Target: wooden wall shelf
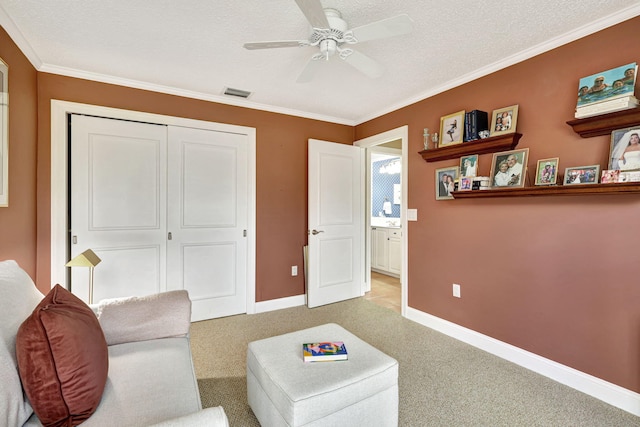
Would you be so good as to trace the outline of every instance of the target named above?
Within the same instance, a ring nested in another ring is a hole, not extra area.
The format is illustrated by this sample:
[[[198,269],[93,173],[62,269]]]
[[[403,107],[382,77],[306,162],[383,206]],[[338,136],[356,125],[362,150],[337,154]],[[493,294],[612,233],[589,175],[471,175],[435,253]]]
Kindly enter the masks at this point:
[[[511,150],[516,147],[523,134],[515,133],[492,137],[445,147],[420,151],[419,153],[426,162],[433,162],[457,158],[470,154],[483,154]]]
[[[606,135],[610,135],[613,130],[640,125],[640,107],[586,118],[567,121],[568,125],[572,126],[574,131],[584,138]]]
[[[629,183],[595,184],[544,186],[517,188],[510,188],[483,190],[467,191],[455,191],[452,194],[455,199],[478,198],[515,197],[540,196],[557,196],[580,195],[606,195],[621,194],[640,193],[640,182],[631,182]]]

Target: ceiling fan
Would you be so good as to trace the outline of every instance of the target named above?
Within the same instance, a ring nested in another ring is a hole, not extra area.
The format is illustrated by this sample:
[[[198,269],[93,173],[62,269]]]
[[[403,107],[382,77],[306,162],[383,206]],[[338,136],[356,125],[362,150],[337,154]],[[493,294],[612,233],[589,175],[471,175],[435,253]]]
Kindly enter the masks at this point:
[[[405,34],[412,31],[412,20],[408,15],[404,14],[374,22],[358,27],[350,29],[338,10],[331,8],[323,8],[320,0],[295,0],[297,4],[311,25],[313,32],[307,40],[288,40],[244,43],[244,47],[249,50],[291,47],[304,47],[311,46],[319,48],[319,52],[313,55],[297,79],[298,83],[309,82],[321,66],[322,61],[337,56],[344,61],[369,77],[374,78],[380,77],[384,71],[383,66],[371,58],[357,51],[345,46],[368,41]]]

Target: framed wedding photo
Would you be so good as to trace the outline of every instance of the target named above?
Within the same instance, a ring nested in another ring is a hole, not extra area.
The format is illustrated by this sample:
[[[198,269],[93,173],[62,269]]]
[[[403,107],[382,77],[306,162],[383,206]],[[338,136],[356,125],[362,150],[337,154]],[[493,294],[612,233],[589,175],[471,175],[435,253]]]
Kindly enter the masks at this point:
[[[518,113],[518,105],[511,106],[499,109],[493,111],[490,131],[491,136],[497,136],[505,134],[514,133],[516,129]]]
[[[490,173],[490,184],[491,188],[524,187],[527,167],[529,148],[507,151],[494,153]]]
[[[613,170],[631,171],[632,170],[640,170],[640,126],[630,128],[626,128],[612,131],[610,149],[608,169]]]
[[[460,176],[469,176],[473,177],[477,176],[478,157],[477,153],[472,155],[462,156],[460,159]]]
[[[464,110],[441,117],[440,126],[440,141],[439,146],[441,147],[463,143],[465,110]]]
[[[565,170],[564,181],[564,185],[589,184],[597,184],[600,173],[600,165],[590,165],[588,166],[583,166],[567,168]]]
[[[453,199],[453,196],[451,194],[455,188],[455,181],[459,175],[459,167],[448,167],[444,168],[436,169],[435,174],[435,188],[436,200],[446,200]]]
[[[538,160],[536,170],[535,185],[555,185],[557,181],[557,174],[558,168],[559,158],[550,158]]]

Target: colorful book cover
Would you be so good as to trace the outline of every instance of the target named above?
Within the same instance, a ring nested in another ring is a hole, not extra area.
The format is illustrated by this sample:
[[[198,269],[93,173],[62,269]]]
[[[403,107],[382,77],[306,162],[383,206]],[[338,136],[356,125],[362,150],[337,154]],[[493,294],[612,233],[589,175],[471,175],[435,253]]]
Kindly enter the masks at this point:
[[[306,362],[325,361],[348,360],[348,355],[347,350],[343,342],[339,341],[330,342],[308,343],[303,344],[303,360]]]

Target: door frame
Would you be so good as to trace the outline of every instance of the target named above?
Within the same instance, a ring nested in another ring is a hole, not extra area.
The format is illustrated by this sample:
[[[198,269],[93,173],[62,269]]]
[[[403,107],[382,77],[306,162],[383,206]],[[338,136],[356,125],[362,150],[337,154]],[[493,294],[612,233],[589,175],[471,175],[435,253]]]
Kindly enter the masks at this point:
[[[225,124],[121,109],[59,100],[51,100],[51,262],[51,284],[59,283],[68,289],[69,285],[66,265],[68,250],[68,217],[67,213],[68,193],[68,114],[80,114],[165,125],[196,128],[244,135],[248,136],[248,157],[249,163],[248,180],[249,186],[247,244],[248,257],[247,262],[247,314],[255,314],[256,228],[256,128]]]
[[[353,144],[363,149],[367,149],[395,140],[401,139],[402,162],[401,179],[401,194],[402,200],[400,217],[402,234],[401,239],[401,255],[402,259],[401,266],[401,315],[405,317],[408,305],[408,236],[407,223],[408,195],[408,124],[400,127],[356,141]],[[365,286],[370,290],[371,282],[371,232],[365,232],[365,272],[364,276],[365,282]],[[369,231],[371,227],[370,188],[370,177],[367,171],[370,166],[366,165],[366,158],[369,156],[363,156],[365,164],[363,171],[366,175],[364,193],[368,202],[365,211],[365,230]]]

